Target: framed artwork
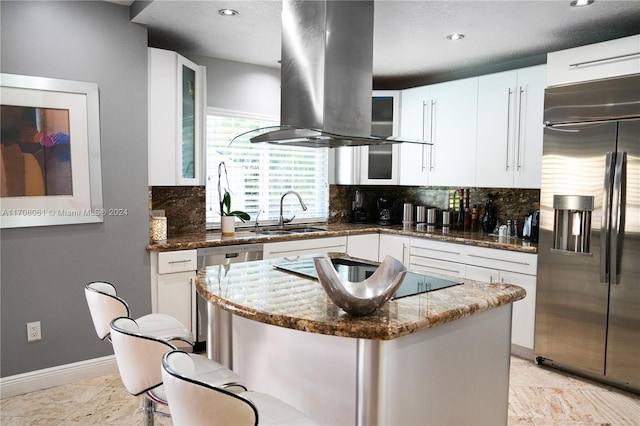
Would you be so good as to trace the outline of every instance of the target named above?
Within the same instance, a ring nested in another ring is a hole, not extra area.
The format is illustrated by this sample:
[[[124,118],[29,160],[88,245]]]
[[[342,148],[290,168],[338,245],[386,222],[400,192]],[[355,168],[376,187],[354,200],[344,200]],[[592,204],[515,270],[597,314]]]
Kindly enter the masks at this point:
[[[103,222],[99,113],[99,96],[97,84],[38,77],[4,74],[0,74],[0,211],[0,228],[10,228]]]

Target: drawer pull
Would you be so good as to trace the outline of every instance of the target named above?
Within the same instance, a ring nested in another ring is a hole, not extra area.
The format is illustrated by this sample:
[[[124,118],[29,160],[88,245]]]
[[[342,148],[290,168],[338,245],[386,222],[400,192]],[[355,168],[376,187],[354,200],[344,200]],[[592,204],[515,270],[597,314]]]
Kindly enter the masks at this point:
[[[611,61],[640,55],[640,52],[635,52],[637,53],[632,53],[621,55],[605,58],[570,64],[569,67],[578,67],[587,65],[596,64],[602,62]]]
[[[478,258],[505,262],[509,263],[522,265],[526,266],[530,266],[530,262],[524,262],[516,261],[501,259],[497,259],[493,257],[483,256],[479,255],[469,254],[469,257],[473,257]]]
[[[308,249],[299,249],[302,250],[308,250],[325,249],[329,249],[338,248],[344,250],[345,250],[345,246],[343,245],[332,245],[328,246],[321,246],[315,247]],[[296,252],[300,250],[283,250],[281,251],[271,251],[268,253],[273,254],[278,254]]]
[[[185,260],[180,260],[170,261],[167,263],[172,264],[183,263],[187,263],[192,261],[192,259],[183,259]]]
[[[459,252],[445,250],[437,249],[427,248],[416,246],[415,246],[411,248],[413,248],[422,250],[438,252],[442,253],[453,254],[459,256],[462,254]]]

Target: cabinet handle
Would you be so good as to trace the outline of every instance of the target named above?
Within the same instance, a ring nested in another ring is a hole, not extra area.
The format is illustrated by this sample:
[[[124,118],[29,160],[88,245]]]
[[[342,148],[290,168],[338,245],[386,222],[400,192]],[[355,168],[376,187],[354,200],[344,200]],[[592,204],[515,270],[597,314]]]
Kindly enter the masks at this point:
[[[434,155],[435,153],[434,149],[435,141],[435,132],[434,134],[435,125],[434,121],[436,104],[436,100],[432,98],[431,102],[430,119],[430,140],[432,144],[430,147],[430,159],[429,163],[430,171],[433,171],[435,167]]]
[[[459,252],[450,251],[446,250],[436,249],[426,248],[417,246],[414,248],[419,249],[442,253],[453,254],[458,256],[462,254]]]
[[[521,86],[520,86],[519,92],[518,105],[518,116],[517,137],[516,153],[517,165],[517,171],[520,171],[521,167],[521,145],[522,141],[523,121],[522,114],[523,116],[523,104],[522,100],[524,95],[527,89]]]
[[[171,261],[167,262],[170,264],[185,263],[191,262],[193,260],[191,259],[182,259],[184,260],[179,260]]]
[[[632,57],[635,56],[640,56],[640,52],[634,52],[636,53],[631,53],[627,54],[614,56],[610,57],[575,63],[569,65],[570,68],[575,68],[587,65],[596,64],[601,62],[605,62],[615,60]]]
[[[511,103],[513,91],[511,87],[508,90],[507,120],[506,146],[505,169],[507,173],[509,170],[509,157],[510,152],[509,148],[511,124]]]
[[[344,250],[345,250],[345,246],[343,245],[332,245],[328,246],[319,246],[311,248],[309,249],[329,249],[338,248]],[[292,250],[284,250],[280,251],[270,251],[269,254],[275,254],[292,253]],[[307,250],[305,249],[300,249],[303,250]]]
[[[529,262],[525,262],[515,261],[503,259],[497,259],[493,257],[484,256],[480,255],[469,254],[468,256],[478,258],[492,260],[496,260],[509,263],[528,266],[531,264]]]
[[[424,100],[423,102],[422,109],[422,120],[423,118],[422,127],[422,137],[424,140],[428,139],[424,136],[426,135],[426,130],[427,124],[426,115],[425,111],[426,111],[427,104]],[[424,171],[426,167],[425,164],[425,145],[422,145],[421,150],[422,148],[421,157],[421,171]],[[427,140],[427,142],[432,142],[429,140]]]

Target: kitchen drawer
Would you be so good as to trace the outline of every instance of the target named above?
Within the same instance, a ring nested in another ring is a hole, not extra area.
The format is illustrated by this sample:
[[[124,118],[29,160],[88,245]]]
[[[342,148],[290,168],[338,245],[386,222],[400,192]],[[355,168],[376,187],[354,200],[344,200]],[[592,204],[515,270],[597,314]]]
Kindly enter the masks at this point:
[[[466,264],[495,269],[503,271],[508,271],[531,275],[536,275],[537,271],[537,255],[528,253],[477,247],[467,246],[467,254]]]
[[[441,242],[426,239],[412,238],[410,246],[410,256],[413,257],[415,256],[455,262],[464,263],[466,254],[467,246],[458,244]]]
[[[409,270],[426,274],[434,273],[440,275],[464,278],[465,276],[465,265],[460,263],[439,260],[415,256],[410,256]]]
[[[549,53],[547,59],[547,86],[553,86],[591,80],[607,78],[640,73],[640,35],[632,36],[555,52]]]
[[[263,246],[263,259],[284,258],[296,258],[303,255],[318,254],[333,252],[345,253],[347,249],[347,239],[345,235],[340,237],[334,237],[311,239],[291,241],[282,242],[266,243]]]
[[[195,271],[197,268],[197,250],[179,250],[181,251],[162,252],[158,253],[158,274],[163,274],[187,271]]]
[[[363,235],[351,235],[347,236],[347,254],[350,256],[374,261],[378,261],[379,251],[379,234],[365,234]]]

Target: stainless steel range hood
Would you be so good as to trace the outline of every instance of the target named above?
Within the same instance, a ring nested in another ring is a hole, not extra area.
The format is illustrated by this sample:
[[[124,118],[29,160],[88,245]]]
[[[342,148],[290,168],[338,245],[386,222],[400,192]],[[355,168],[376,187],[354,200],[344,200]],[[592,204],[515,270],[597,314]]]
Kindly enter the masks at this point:
[[[329,147],[388,144],[402,142],[425,143],[417,140],[403,141],[393,137],[371,136],[374,1],[370,0],[364,1],[320,0],[283,0],[282,21],[281,98],[281,125],[276,128],[263,128],[249,133],[258,135],[251,138],[251,142],[260,142],[311,147]]]

